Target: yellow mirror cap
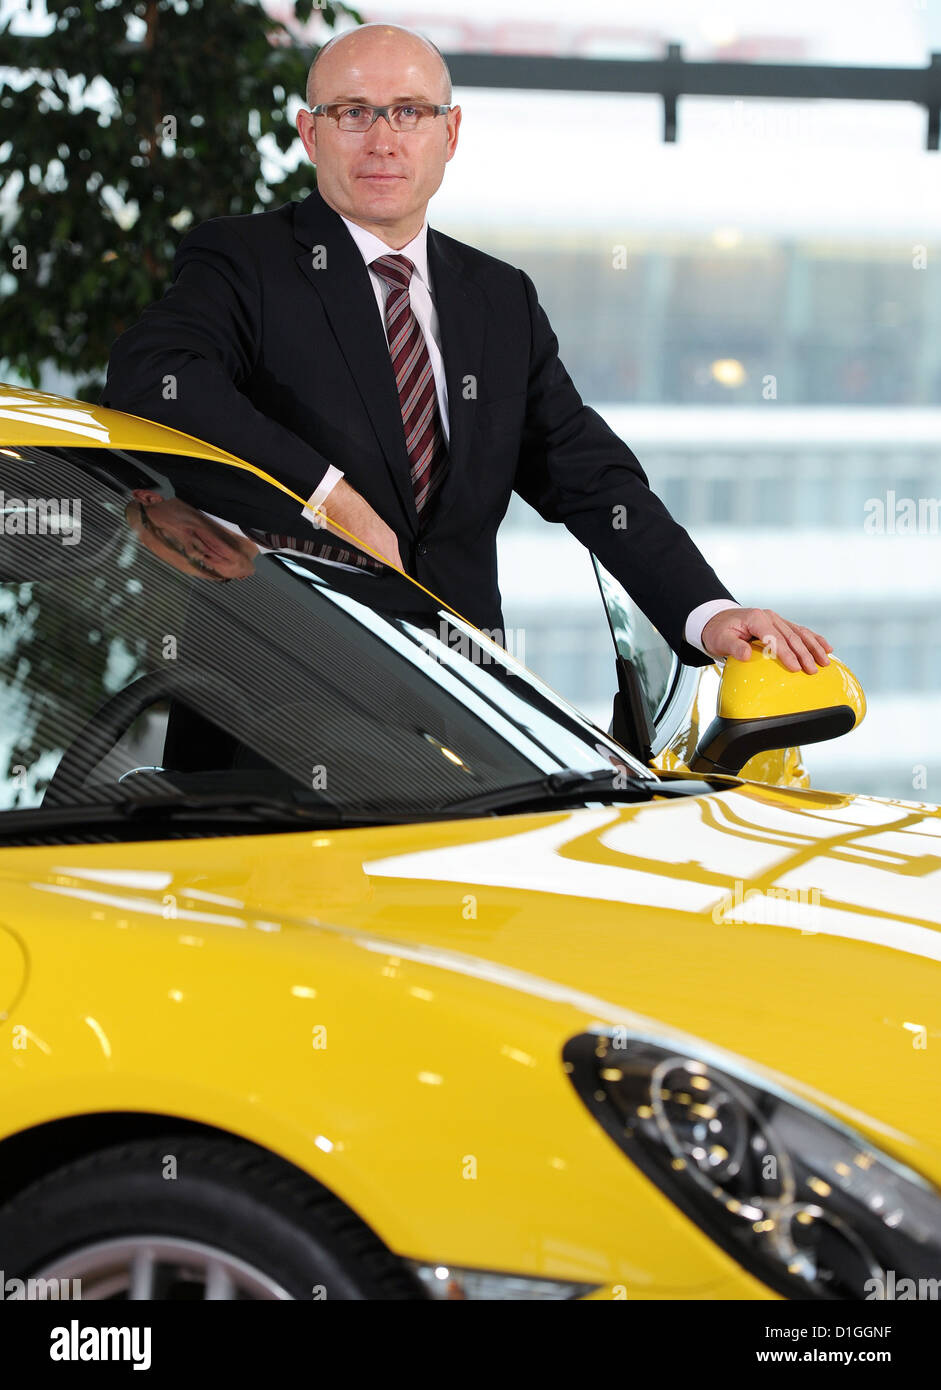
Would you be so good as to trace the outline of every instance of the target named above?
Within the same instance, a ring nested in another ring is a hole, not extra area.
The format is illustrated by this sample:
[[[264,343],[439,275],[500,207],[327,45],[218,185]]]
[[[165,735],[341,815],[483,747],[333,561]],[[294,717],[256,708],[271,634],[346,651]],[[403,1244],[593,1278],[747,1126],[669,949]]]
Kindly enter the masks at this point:
[[[845,706],[853,711],[855,728],[866,714],[865,696],[860,682],[849,668],[831,653],[829,666],[820,667],[812,674],[788,671],[777,658],[767,654],[761,644],[752,643],[752,657],[748,662],[731,657],[726,659],[720,682],[717,711],[720,718],[736,720],[750,720],[779,717],[821,709]]]

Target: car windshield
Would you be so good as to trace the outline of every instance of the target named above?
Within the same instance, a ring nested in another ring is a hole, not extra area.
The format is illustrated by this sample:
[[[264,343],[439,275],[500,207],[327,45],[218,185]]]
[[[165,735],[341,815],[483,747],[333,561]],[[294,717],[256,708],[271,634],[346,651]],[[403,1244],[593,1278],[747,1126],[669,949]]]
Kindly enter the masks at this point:
[[[110,448],[23,446],[0,448],[0,812],[87,806],[125,795],[153,799],[187,790],[246,791],[272,798],[300,792],[327,807],[418,816],[569,769],[588,774],[625,765],[632,778],[653,775],[487,637],[394,571],[364,566],[362,554],[302,520],[297,505],[274,486],[245,471],[209,459]]]

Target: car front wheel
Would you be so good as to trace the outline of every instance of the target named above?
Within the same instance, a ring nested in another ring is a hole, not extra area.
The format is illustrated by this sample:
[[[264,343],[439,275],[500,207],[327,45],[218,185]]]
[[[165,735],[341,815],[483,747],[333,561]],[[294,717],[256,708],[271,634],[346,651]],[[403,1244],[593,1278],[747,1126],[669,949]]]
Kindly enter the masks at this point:
[[[236,1140],[172,1136],[111,1147],[68,1164],[27,1187],[0,1210],[0,1263],[8,1280],[81,1280],[59,1288],[83,1300],[346,1300],[422,1298],[422,1292],[407,1269],[354,1213],[316,1182],[288,1164],[252,1145]]]

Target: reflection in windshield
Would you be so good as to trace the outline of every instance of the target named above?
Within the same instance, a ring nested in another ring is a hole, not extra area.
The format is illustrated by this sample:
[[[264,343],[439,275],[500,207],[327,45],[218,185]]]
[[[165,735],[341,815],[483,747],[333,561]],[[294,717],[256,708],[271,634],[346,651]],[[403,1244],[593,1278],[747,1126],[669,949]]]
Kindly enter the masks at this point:
[[[61,807],[111,799],[117,787],[144,795],[259,790],[273,797],[301,788],[333,809],[418,814],[571,767],[585,773],[623,765],[640,778],[651,774],[498,647],[396,571],[362,565],[300,518],[293,504],[258,480],[207,460],[99,449],[19,447],[7,492],[54,468],[61,493],[81,501],[81,542],[64,548],[55,536],[0,537],[0,808]]]
[[[227,528],[177,497],[165,499],[154,490],[135,489],[132,502],[127,505],[125,514],[129,524],[144,546],[156,556],[180,571],[194,576],[223,582],[249,577],[254,571],[254,561],[259,552],[259,546],[249,538]]]
[[[167,498],[154,489],[134,489],[133,499],[125,509],[126,519],[143,544],[156,556],[186,574],[222,582],[249,577],[254,571],[254,561],[259,555],[271,550],[281,553],[310,555],[347,569],[380,570],[384,567],[366,555],[317,536],[313,531],[306,538],[300,534],[303,522],[295,528],[299,535],[273,534],[256,527],[243,532],[238,526],[203,512],[176,496]]]

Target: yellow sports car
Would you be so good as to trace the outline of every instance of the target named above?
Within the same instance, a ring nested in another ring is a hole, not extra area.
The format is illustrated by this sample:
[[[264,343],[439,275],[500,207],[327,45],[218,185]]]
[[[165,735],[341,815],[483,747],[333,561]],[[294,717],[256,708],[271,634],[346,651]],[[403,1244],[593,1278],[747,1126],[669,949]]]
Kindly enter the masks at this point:
[[[863,714],[862,692],[844,665],[792,676],[764,654],[703,673],[678,666],[609,576],[601,575],[616,647],[618,690],[611,733],[598,729],[492,641],[400,573],[376,570],[361,548],[301,522],[296,500],[244,463],[177,432],[82,403],[6,386],[0,397],[0,1253],[8,1298],[267,1299],[878,1298],[936,1271],[941,1250],[941,1127],[937,1099],[940,818],[933,807],[810,790],[792,745],[848,731]]]

